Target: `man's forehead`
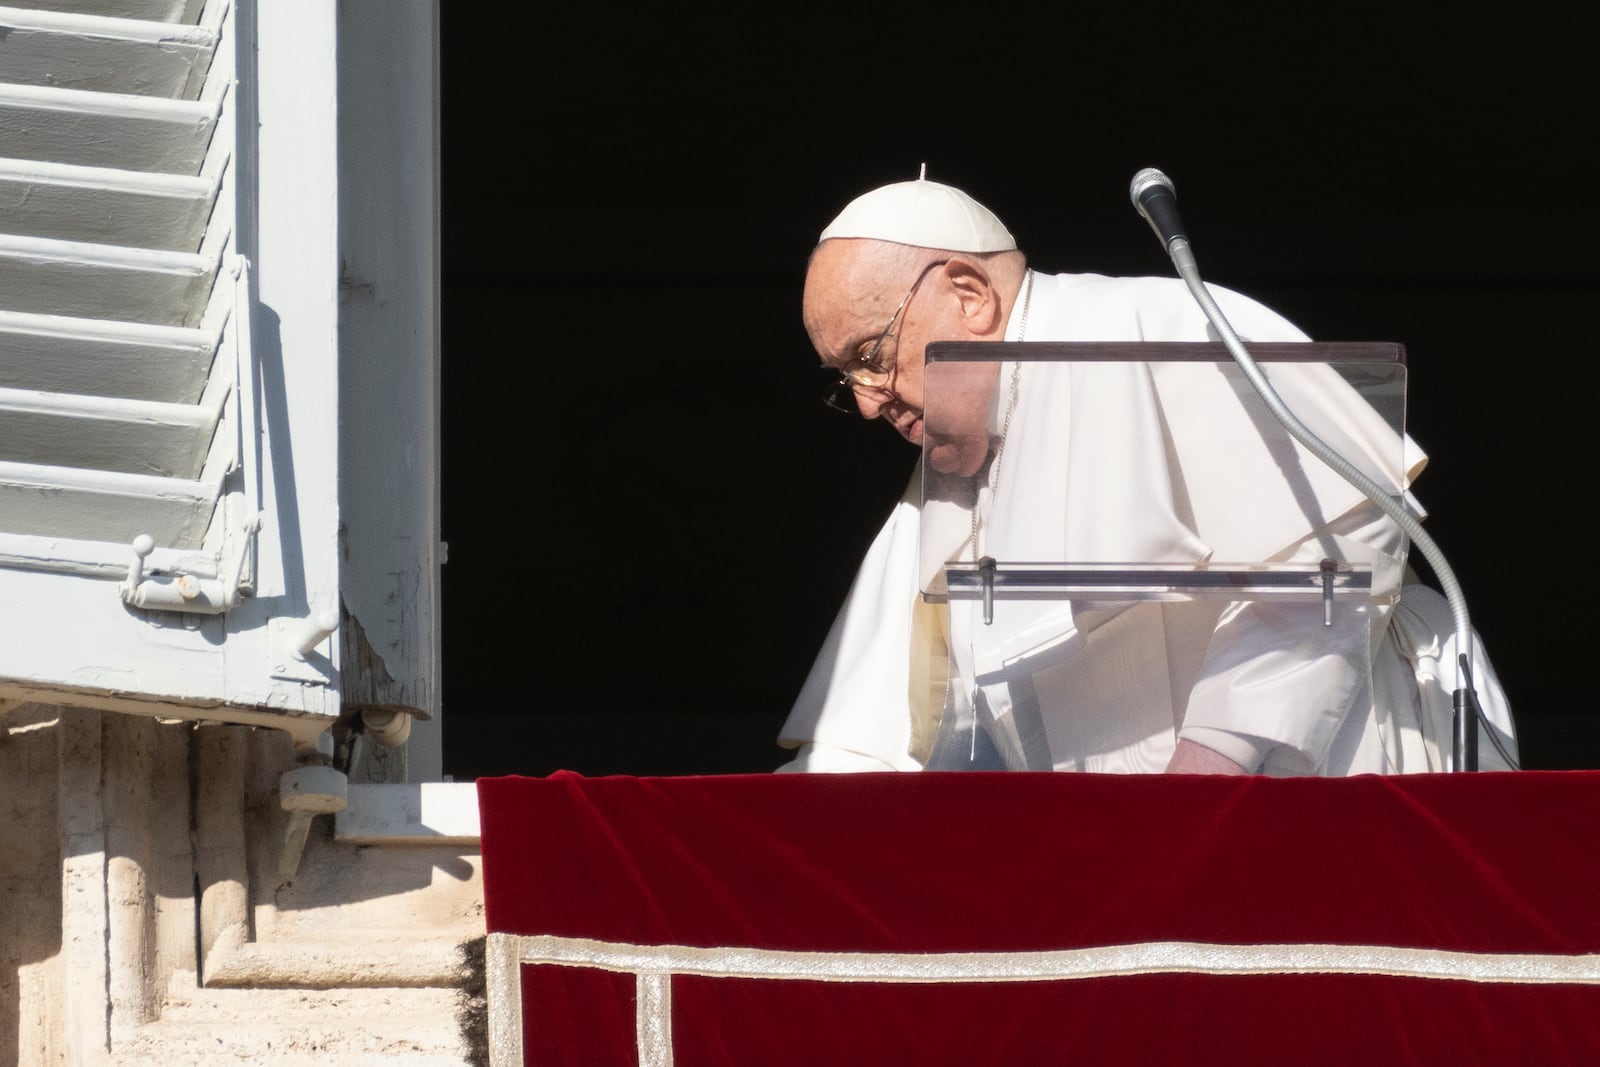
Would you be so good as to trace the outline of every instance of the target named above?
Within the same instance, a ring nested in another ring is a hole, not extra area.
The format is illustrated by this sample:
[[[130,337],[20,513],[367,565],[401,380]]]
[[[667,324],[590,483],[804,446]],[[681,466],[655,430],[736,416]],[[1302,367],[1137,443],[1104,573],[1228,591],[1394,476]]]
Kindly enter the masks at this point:
[[[826,362],[841,362],[851,357],[850,349],[864,332],[870,332],[872,317],[880,310],[884,299],[880,291],[882,287],[863,267],[863,251],[855,241],[829,240],[820,245],[810,263],[804,287],[803,314],[807,329]]]
[[[813,289],[832,291],[859,289],[864,281],[862,267],[867,254],[866,242],[855,240],[829,240],[820,244],[812,255],[806,281],[808,293]]]

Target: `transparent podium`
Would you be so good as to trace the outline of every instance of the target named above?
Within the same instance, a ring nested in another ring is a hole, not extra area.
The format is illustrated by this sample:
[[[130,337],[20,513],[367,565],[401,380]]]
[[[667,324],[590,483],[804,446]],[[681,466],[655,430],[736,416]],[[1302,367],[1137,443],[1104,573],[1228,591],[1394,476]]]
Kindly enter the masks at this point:
[[[1408,544],[1402,530],[1359,490],[1297,443],[1273,416],[1220,343],[1026,343],[930,344],[925,369],[918,626],[940,628],[949,654],[945,674],[928,679],[933,723],[922,740],[928,768],[1156,772],[1166,768],[1179,726],[1232,759],[1274,774],[1316,773],[1309,751],[1336,763],[1356,746],[1373,688],[1371,657],[1387,611],[1398,599]],[[1252,353],[1286,406],[1316,435],[1378,485],[1400,498],[1421,463],[1405,436],[1405,365],[1399,345],[1303,343],[1252,346]]]

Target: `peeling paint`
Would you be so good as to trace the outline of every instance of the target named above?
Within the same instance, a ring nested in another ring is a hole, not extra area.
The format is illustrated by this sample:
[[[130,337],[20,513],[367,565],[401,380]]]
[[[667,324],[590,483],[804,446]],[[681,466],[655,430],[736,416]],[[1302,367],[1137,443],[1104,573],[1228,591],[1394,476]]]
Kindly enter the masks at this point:
[[[347,709],[377,709],[402,712],[425,721],[431,719],[431,715],[418,705],[408,687],[392,676],[383,657],[373,648],[359,619],[342,606],[341,637],[343,649],[341,684],[342,705]]]

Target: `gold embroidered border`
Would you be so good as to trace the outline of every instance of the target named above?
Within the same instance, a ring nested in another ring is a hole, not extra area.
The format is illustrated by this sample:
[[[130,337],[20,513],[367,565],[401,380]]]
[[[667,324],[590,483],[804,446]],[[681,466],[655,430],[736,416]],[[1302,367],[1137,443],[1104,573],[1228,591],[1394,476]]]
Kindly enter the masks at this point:
[[[1166,973],[1249,975],[1309,973],[1425,978],[1501,984],[1600,984],[1600,954],[1499,954],[1388,946],[1313,944],[1235,945],[1188,942],[1157,942],[1063,950],[949,953],[886,953],[816,952],[738,947],[644,945],[545,935],[490,934],[489,989],[492,1064],[521,1063],[520,964],[538,964],[586,967],[638,975],[637,1036],[641,1067],[671,1067],[670,978],[677,974],[722,978],[894,983],[978,983],[1068,980]],[[515,1046],[499,1044],[512,1037],[513,1013]]]
[[[1163,973],[1238,975],[1291,973],[1364,974],[1505,983],[1600,983],[1600,954],[1577,955],[1480,953],[1403,947],[1318,944],[1236,945],[1184,942],[1157,942],[1063,950],[955,953],[883,953],[815,952],[737,947],[702,948],[667,945],[641,945],[543,935],[521,937],[520,961],[526,963],[585,966],[631,973],[650,972],[719,977],[893,983],[1046,981]]]

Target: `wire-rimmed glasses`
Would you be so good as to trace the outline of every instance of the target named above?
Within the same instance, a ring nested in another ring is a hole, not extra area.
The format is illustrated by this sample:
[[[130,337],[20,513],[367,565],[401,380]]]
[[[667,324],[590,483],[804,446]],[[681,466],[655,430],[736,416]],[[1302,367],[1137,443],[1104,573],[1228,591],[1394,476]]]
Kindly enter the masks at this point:
[[[834,372],[838,377],[824,397],[824,403],[837,410],[853,413],[858,410],[854,403],[853,390],[858,389],[888,390],[898,364],[894,361],[883,362],[881,355],[883,347],[921,283],[931,271],[950,262],[946,259],[928,263],[915,279],[881,333],[865,355],[851,360],[839,368],[823,368]]]

